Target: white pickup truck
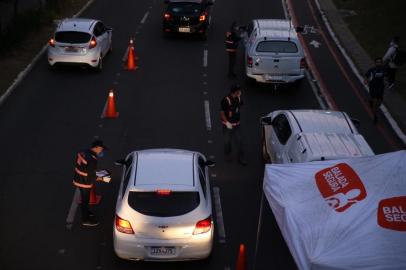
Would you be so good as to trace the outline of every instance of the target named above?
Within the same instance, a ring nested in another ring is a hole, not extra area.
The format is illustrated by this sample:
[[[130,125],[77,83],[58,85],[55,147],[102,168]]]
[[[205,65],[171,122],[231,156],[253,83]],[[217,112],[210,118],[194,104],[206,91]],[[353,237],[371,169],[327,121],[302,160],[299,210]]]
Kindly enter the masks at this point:
[[[374,155],[374,153],[362,135],[358,131],[352,119],[344,112],[320,110],[281,110],[272,112],[261,118],[263,145],[262,149],[263,157],[266,162],[277,163],[291,163],[308,162],[320,160],[329,160]]]
[[[267,83],[291,83],[300,80],[304,78],[304,71],[306,66],[303,49],[298,37],[295,29],[289,20],[271,19],[257,19],[249,23],[244,34],[245,56],[245,61],[246,75],[248,79],[254,79],[258,82]]]

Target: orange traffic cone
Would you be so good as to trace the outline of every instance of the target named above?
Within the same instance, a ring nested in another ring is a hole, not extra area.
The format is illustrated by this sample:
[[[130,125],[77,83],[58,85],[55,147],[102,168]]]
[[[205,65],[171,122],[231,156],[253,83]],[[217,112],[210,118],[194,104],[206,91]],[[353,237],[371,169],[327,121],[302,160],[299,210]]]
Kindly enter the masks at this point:
[[[103,116],[105,118],[117,118],[119,114],[116,110],[115,102],[114,98],[114,94],[113,90],[110,90],[109,93]]]
[[[101,200],[101,196],[96,194],[96,185],[93,185],[90,191],[89,201],[89,205],[94,205],[99,204]],[[80,197],[78,203],[81,204],[82,202],[81,198]]]
[[[90,205],[94,205],[99,204],[100,200],[101,200],[101,196],[96,194],[96,185],[93,185],[93,186],[90,191],[90,195],[89,202]]]
[[[127,65],[125,69],[128,70],[135,70],[138,68],[136,64],[136,60],[138,59],[135,54],[134,43],[133,39],[130,39],[129,45],[127,51],[128,51],[127,60]]]
[[[240,244],[238,257],[237,260],[236,270],[246,270],[246,265],[245,252],[245,248],[244,244]]]

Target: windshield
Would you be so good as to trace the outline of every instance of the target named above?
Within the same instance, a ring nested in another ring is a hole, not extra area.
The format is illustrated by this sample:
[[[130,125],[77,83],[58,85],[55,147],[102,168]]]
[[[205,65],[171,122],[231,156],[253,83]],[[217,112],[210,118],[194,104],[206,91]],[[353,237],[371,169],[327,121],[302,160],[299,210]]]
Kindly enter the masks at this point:
[[[171,192],[168,194],[160,194],[155,191],[153,192],[130,192],[128,198],[128,203],[133,209],[142,214],[150,216],[164,217],[177,216],[185,214],[193,210],[200,204],[199,192]]]
[[[73,31],[61,31],[56,33],[55,34],[55,40],[58,42],[65,43],[69,43],[73,44],[77,43],[78,44],[82,43],[86,43],[90,41],[91,36],[89,33]]]
[[[200,5],[195,3],[178,3],[174,4],[170,4],[168,7],[168,9],[172,14],[176,15],[180,14],[185,15],[195,15],[200,14]]]
[[[264,52],[283,53],[297,53],[298,49],[295,43],[290,41],[261,41],[257,46],[256,51],[259,52]]]

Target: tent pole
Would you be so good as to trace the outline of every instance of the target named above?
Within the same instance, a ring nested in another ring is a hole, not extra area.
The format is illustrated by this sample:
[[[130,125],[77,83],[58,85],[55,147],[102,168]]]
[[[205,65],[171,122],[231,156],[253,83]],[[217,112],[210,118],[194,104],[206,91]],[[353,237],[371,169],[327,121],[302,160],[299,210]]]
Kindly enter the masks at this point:
[[[261,235],[262,219],[263,206],[264,198],[264,194],[262,186],[261,188],[261,195],[260,208],[258,224],[257,229],[257,234],[255,246],[254,260],[253,265],[253,270],[257,269],[256,268],[256,264],[257,256],[259,245],[259,240]]]

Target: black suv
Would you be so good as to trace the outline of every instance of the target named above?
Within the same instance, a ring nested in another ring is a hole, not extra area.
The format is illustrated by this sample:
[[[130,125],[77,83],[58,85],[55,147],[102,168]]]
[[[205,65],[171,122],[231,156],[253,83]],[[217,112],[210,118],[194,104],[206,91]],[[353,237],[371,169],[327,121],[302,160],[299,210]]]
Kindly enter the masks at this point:
[[[204,38],[206,38],[207,32],[210,22],[210,6],[213,5],[212,0],[164,0],[165,4],[167,4],[167,8],[163,18],[163,28],[164,34],[175,33],[182,33],[191,34],[195,33],[200,35]]]

